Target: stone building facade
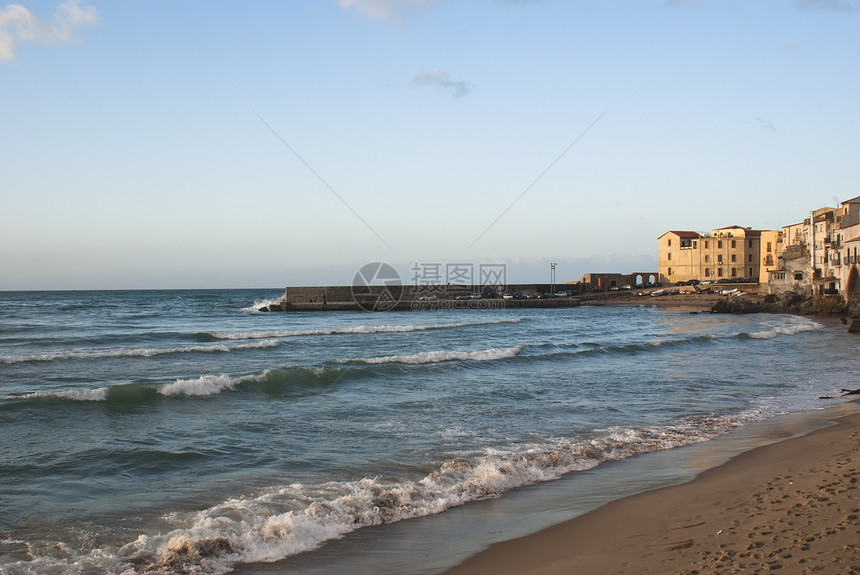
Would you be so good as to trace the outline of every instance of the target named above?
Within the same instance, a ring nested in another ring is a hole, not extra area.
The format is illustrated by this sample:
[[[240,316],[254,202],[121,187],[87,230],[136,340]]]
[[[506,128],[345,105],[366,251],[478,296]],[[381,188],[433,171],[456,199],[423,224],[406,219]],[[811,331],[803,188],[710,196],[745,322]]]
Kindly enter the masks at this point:
[[[682,281],[715,281],[721,279],[746,280],[757,283],[761,275],[762,263],[762,231],[738,226],[730,226],[712,230],[707,235],[689,231],[668,231],[658,238],[658,264],[659,282],[670,285]],[[770,236],[775,248],[775,236]]]
[[[860,196],[845,201],[837,208],[825,207],[814,210],[803,222],[783,227],[783,251],[776,269],[768,270],[769,280],[769,292],[776,294],[790,292],[819,296],[830,295],[841,295],[847,303],[854,302],[860,306],[860,278],[858,274],[860,247]]]

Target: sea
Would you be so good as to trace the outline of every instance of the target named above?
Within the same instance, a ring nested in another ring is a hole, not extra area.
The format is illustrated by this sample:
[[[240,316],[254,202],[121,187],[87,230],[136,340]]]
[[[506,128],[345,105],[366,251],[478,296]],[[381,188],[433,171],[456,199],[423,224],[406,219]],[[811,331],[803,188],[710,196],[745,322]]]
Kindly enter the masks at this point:
[[[258,573],[438,573],[496,539],[540,527],[534,517],[554,519],[559,507],[573,516],[608,499],[666,482],[676,467],[693,474],[703,463],[673,456],[739,434],[764,422],[846,403],[839,389],[855,388],[860,340],[836,319],[773,314],[727,315],[648,304],[547,309],[451,309],[418,311],[262,313],[258,309],[281,298],[281,289],[219,290],[0,292],[0,574]]]

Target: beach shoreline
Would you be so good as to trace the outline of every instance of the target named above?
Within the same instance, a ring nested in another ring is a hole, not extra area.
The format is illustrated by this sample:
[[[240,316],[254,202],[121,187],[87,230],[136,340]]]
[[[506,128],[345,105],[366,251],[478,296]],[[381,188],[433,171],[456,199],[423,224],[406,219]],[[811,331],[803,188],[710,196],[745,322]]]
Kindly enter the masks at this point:
[[[817,431],[747,451],[718,466],[705,471],[689,482],[633,495],[614,501],[586,514],[531,535],[498,543],[446,572],[450,575],[598,573],[630,574],[647,573],[734,573],[784,569],[793,573],[860,573],[860,413],[855,412],[835,418],[835,424]]]

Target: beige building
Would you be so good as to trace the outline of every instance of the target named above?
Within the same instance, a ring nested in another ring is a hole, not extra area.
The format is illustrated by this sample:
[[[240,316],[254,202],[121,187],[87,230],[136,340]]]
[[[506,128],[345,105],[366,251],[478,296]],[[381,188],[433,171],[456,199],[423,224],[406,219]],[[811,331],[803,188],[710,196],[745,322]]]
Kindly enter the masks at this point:
[[[784,252],[784,244],[783,242],[784,232],[775,230],[761,230],[761,263],[759,275],[759,283],[764,284],[768,283],[771,271],[776,271],[779,267],[779,256]]]
[[[847,302],[851,297],[860,300],[857,249],[860,245],[860,196],[841,203],[840,208],[824,207],[813,211],[803,222],[783,227],[783,246],[776,269],[769,270],[770,284],[769,289],[772,294],[790,291],[815,295],[843,295]]]
[[[731,226],[712,230],[707,235],[689,231],[668,231],[658,238],[658,261],[659,281],[665,285],[692,280],[703,281],[716,281],[721,279],[746,280],[752,283],[758,283],[762,272],[762,231],[738,226]],[[776,249],[780,232],[769,232],[772,250]],[[774,259],[776,263],[776,253],[773,252]]]
[[[838,243],[839,267],[835,270],[839,277],[841,289],[846,302],[850,305],[860,307],[860,265],[860,196],[842,202],[839,217],[840,232],[837,238]]]

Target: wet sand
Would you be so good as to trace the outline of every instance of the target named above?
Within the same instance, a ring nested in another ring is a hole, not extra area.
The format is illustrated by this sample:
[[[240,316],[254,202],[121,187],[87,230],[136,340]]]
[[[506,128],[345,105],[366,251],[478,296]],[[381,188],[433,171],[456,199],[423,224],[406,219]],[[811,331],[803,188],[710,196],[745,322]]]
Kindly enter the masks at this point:
[[[580,517],[536,534],[497,544],[448,572],[453,575],[510,574],[640,574],[644,573],[707,574],[779,572],[796,574],[815,573],[860,574],[860,413],[841,418],[837,424],[808,435],[754,449],[698,476],[695,480],[618,500]]]

